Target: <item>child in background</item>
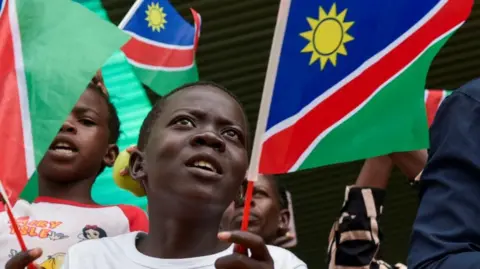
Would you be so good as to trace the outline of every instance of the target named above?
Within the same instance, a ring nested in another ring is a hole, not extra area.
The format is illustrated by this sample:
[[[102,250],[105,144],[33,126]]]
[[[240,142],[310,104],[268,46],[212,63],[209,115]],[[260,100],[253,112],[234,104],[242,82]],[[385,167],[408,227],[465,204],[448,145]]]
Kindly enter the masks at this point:
[[[88,241],[75,245],[69,249],[64,265],[65,269],[87,268],[92,269],[148,268],[153,269],[157,268],[182,269],[195,268],[296,269],[303,269],[307,266],[288,250],[272,246],[266,246],[260,237],[251,233],[238,231],[218,233],[221,219],[226,208],[237,195],[244,178],[248,164],[247,147],[247,121],[242,107],[235,98],[222,87],[212,83],[199,82],[182,86],[158,102],[146,118],[144,125],[149,126],[140,133],[138,147],[144,151],[137,150],[131,154],[129,171],[132,176],[144,186],[148,199],[150,230],[148,234],[137,232],[114,237]],[[251,256],[233,253],[233,243],[240,244],[250,250]]]
[[[27,247],[40,247],[43,251],[36,249],[29,253],[19,253],[20,248],[5,212],[0,214],[0,268],[4,268],[8,260],[14,257],[5,268],[23,268],[36,257],[43,268],[59,268],[69,247],[81,241],[119,235],[133,231],[148,231],[148,221],[145,213],[139,208],[125,205],[101,206],[95,203],[91,196],[91,190],[97,176],[108,166],[112,166],[118,153],[117,141],[120,133],[120,124],[116,110],[110,101],[102,80],[101,75],[96,74],[62,126],[38,167],[39,185],[39,197],[31,204],[20,200],[14,206],[13,211]]]

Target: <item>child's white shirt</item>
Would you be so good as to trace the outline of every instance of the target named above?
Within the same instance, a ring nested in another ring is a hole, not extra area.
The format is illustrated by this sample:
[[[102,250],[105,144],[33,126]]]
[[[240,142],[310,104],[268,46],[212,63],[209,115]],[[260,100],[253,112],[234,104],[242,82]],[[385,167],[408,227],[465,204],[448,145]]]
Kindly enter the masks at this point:
[[[148,220],[146,215],[140,208],[125,205],[111,206],[105,206],[89,205],[47,197],[40,197],[31,204],[25,201],[21,200],[15,204],[13,209],[16,221],[28,249],[39,247],[43,249],[43,255],[36,262],[47,269],[56,268],[63,262],[66,251],[74,244],[87,240],[120,235],[134,231],[148,231]],[[4,268],[7,261],[21,249],[11,226],[6,212],[0,212],[0,268]]]
[[[233,245],[227,249],[218,253],[206,256],[181,259],[163,259],[150,257],[143,254],[136,249],[136,242],[139,232],[134,232],[114,237],[88,241],[78,244],[70,248],[67,254],[63,269],[131,269],[215,269],[214,263],[218,258],[229,255],[233,253]],[[306,264],[289,251],[285,249],[273,246],[267,246],[270,253],[274,261],[274,269],[307,269]]]

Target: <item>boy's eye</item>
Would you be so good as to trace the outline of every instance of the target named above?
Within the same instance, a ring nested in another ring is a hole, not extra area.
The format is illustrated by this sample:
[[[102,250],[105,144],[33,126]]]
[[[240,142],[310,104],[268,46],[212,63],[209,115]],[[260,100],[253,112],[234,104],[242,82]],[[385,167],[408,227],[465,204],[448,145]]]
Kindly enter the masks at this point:
[[[95,122],[89,119],[82,119],[78,120],[81,121],[79,122],[86,126],[90,126],[95,125]]]
[[[265,191],[261,190],[254,190],[254,196],[267,197],[268,197],[268,195]]]
[[[181,118],[177,120],[173,123],[176,125],[187,126],[194,127],[193,121],[187,118]]]
[[[231,138],[239,139],[239,135],[237,131],[233,130],[228,130],[223,133],[223,134]]]

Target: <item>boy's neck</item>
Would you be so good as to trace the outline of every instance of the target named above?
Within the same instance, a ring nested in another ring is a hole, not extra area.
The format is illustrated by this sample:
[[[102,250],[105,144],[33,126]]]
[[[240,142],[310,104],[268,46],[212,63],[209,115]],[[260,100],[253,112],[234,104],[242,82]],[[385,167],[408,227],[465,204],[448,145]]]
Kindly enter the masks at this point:
[[[230,244],[219,241],[217,237],[219,226],[221,216],[209,218],[197,218],[193,217],[189,218],[170,217],[160,212],[149,210],[149,233],[144,239],[139,241],[137,245],[137,249],[144,254],[151,257],[170,259],[178,259],[204,256],[214,254],[224,250],[228,248]],[[189,215],[196,215],[193,211]]]
[[[59,182],[43,178],[39,175],[39,196],[49,197],[71,201],[86,204],[96,204],[93,200],[91,196],[91,192],[93,183],[95,179],[88,179],[69,182]]]

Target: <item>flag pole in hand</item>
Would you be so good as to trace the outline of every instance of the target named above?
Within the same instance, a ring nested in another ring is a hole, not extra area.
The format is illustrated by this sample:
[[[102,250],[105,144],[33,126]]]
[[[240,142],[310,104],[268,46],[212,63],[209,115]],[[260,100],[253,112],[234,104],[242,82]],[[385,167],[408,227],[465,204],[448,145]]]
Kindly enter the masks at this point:
[[[247,175],[248,183],[245,195],[245,199],[241,230],[246,231],[248,230],[248,226],[254,182],[256,181],[259,175],[259,164],[261,153],[263,138],[266,128],[276,76],[282,45],[287,23],[287,19],[290,6],[291,0],[281,0],[279,8],[275,30],[270,53],[264,86],[257,123],[249,169]],[[246,249],[242,246],[236,245],[233,251],[246,255],[247,253]]]
[[[9,220],[12,226],[14,232],[20,245],[21,249],[24,253],[28,251],[26,247],[25,243],[22,237],[18,226],[14,217],[12,207],[9,201],[8,195],[7,195],[2,183],[0,182],[0,189],[1,199],[4,204]],[[31,262],[28,266],[28,269],[36,269],[36,268]]]

